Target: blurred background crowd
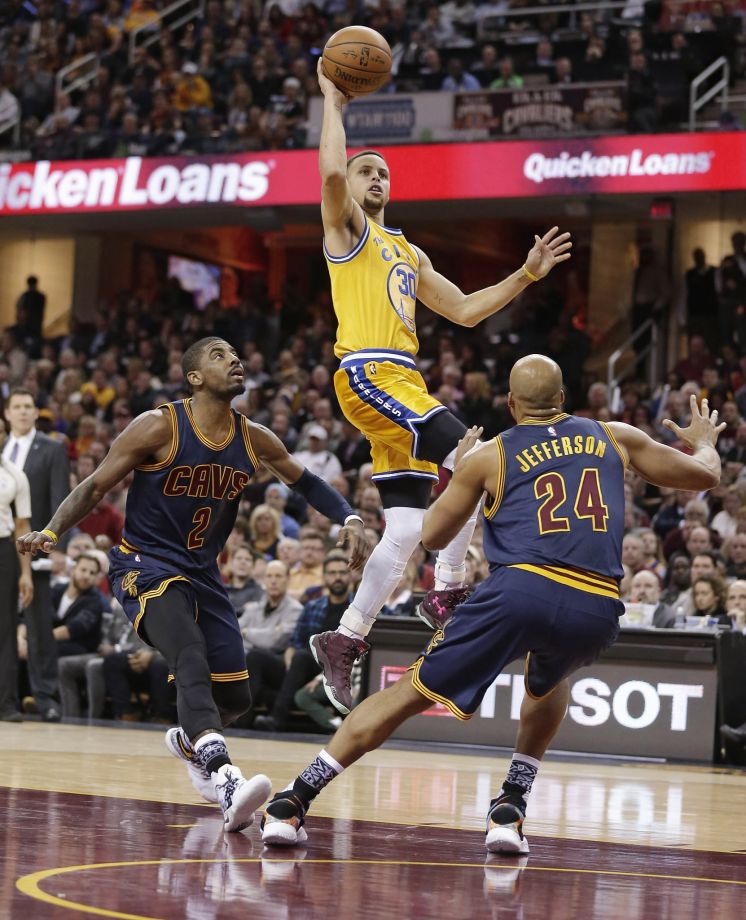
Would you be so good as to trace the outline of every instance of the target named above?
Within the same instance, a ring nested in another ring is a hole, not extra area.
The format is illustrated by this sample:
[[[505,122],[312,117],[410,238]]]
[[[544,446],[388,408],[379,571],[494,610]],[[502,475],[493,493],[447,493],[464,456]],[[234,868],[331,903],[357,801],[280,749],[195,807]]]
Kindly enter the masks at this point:
[[[308,99],[319,92],[314,65],[328,34],[350,23],[366,24],[384,34],[393,51],[393,76],[386,92],[465,91],[617,80],[626,82],[628,132],[649,132],[678,127],[688,116],[689,83],[703,68],[723,55],[730,60],[733,78],[743,75],[746,9],[742,0],[629,0],[623,8],[573,12],[574,0],[549,0],[542,16],[522,15],[521,10],[538,5],[531,0],[454,1],[405,3],[398,0],[339,0],[260,2],[256,0],[194,0],[195,16],[179,26],[174,18],[161,19],[165,0],[41,0],[37,5],[18,0],[1,0],[0,5],[0,124],[17,120],[17,131],[0,134],[0,144],[17,148],[35,159],[65,159],[136,155],[204,154],[267,149],[294,149],[305,145]],[[722,127],[738,127],[737,117],[726,111]]]

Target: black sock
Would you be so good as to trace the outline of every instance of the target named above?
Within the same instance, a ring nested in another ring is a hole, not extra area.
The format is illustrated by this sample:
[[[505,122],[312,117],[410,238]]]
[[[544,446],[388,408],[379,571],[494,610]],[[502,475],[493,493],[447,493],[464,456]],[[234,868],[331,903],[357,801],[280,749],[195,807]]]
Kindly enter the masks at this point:
[[[201,766],[209,773],[217,772],[223,765],[231,763],[223,737],[216,732],[208,735],[204,741],[200,744],[199,748],[195,748],[195,754]]]
[[[329,762],[329,756],[323,750],[294,781],[292,789],[294,794],[308,807],[315,797],[341,772],[342,768],[334,761],[336,766]]]

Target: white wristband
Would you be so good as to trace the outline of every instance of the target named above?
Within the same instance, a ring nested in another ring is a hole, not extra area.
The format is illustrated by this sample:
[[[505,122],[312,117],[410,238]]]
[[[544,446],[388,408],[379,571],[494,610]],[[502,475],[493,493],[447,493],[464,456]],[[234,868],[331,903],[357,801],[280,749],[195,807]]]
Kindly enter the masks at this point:
[[[345,518],[343,526],[346,526],[350,521],[355,520],[360,522],[365,527],[365,523],[359,515],[355,514],[350,514]]]

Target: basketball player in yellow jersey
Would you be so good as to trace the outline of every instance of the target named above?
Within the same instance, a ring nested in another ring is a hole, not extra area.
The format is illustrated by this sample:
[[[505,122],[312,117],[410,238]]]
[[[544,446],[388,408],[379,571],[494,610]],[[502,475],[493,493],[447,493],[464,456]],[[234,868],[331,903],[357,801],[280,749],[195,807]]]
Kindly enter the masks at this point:
[[[312,636],[311,648],[321,668],[328,697],[342,713],[351,707],[350,675],[355,661],[370,648],[365,638],[417,545],[433,481],[437,480],[439,464],[453,471],[456,448],[467,428],[428,392],[414,360],[418,349],[414,309],[418,298],[434,312],[469,328],[501,309],[530,284],[542,279],[557,263],[570,259],[570,234],[553,229],[536,240],[522,267],[498,284],[468,295],[435,270],[426,253],[406,240],[401,230],[385,226],[384,212],[390,193],[390,172],[382,154],[368,150],[347,159],[341,107],[349,100],[323,73],[319,61],[318,78],[325,102],[319,153],[325,256],[330,274],[333,303],[338,322],[336,353],[341,362],[333,382],[344,415],[371,441],[374,480],[380,492],[386,523],[384,536],[368,560],[360,586],[337,631]],[[441,628],[466,595],[464,558],[476,524],[478,506],[449,546],[439,552],[435,568],[435,588],[420,606],[418,615],[434,628]]]

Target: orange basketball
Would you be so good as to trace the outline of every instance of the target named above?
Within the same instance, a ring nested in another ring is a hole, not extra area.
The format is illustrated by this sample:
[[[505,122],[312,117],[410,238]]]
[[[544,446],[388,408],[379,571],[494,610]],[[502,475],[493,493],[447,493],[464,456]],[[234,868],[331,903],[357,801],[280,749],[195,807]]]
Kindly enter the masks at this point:
[[[392,60],[391,50],[386,40],[375,30],[361,26],[351,26],[339,30],[330,37],[324,48],[322,55],[322,64],[325,75],[341,90],[351,96],[363,95],[374,92],[387,82],[390,75]]]

